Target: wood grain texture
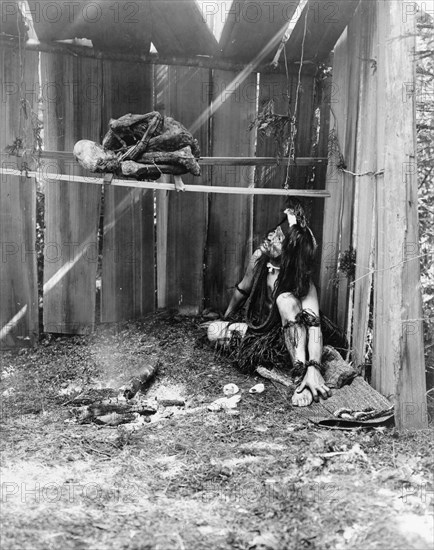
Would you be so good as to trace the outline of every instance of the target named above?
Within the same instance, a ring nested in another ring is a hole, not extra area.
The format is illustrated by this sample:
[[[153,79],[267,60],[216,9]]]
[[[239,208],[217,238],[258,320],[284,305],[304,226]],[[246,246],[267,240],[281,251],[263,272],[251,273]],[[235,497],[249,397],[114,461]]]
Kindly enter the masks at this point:
[[[337,168],[339,159],[335,153],[329,157],[326,180],[326,189],[331,193],[331,199],[325,202],[324,211],[324,222],[322,240],[322,256],[320,276],[320,306],[326,315],[335,321],[337,320],[337,292],[332,282],[337,272],[338,259],[341,237],[341,213],[344,197],[344,189],[343,175]],[[346,122],[348,106],[348,34],[346,29],[335,46],[333,66],[333,77],[330,101],[331,116],[330,121],[330,128],[336,133],[343,155],[347,129]]]
[[[360,4],[348,27],[347,58],[348,84],[346,92],[348,99],[347,106],[345,139],[342,145],[345,162],[349,171],[356,172],[356,137],[360,120],[359,115],[359,94],[361,67],[362,60],[360,55],[361,43],[361,20],[362,4]],[[347,173],[342,173],[342,180],[343,188],[340,227],[339,252],[342,254],[349,250],[352,244],[354,201],[355,177]],[[351,330],[351,323],[349,317],[352,310],[352,295],[350,291],[348,277],[340,275],[339,285],[337,291],[337,324],[344,329],[347,328],[348,337]]]
[[[205,194],[193,193],[171,193],[166,200],[160,197],[158,204],[163,208],[157,220],[157,231],[167,239],[157,267],[158,277],[157,286],[164,285],[165,298],[159,297],[166,307],[176,308],[187,314],[196,314],[202,309],[203,295],[203,275],[204,253],[206,240],[208,199]],[[165,115],[173,117],[189,129],[208,106],[210,72],[204,69],[168,67],[162,98]],[[210,184],[210,168],[201,167],[201,176],[195,177],[188,174],[181,176],[185,184]],[[207,154],[209,137],[208,124],[204,123],[193,136],[198,139],[202,154]]]
[[[151,190],[112,188],[105,188],[103,244],[102,312],[102,322],[114,322],[141,318],[147,313],[154,311],[155,305],[155,283],[153,225],[154,221],[153,204],[153,194]]]
[[[333,2],[326,0],[318,0],[313,2],[309,2],[304,8],[296,24],[286,45],[287,58],[289,62],[299,61],[302,53],[302,44],[304,32],[306,15],[307,15],[307,22],[306,26],[307,30],[304,46],[304,59],[315,62],[324,60],[331,51],[342,33],[350,21],[360,0],[337,0]]]
[[[36,235],[36,184],[34,178],[7,176],[0,179],[0,230],[1,252],[0,279],[0,349],[4,349],[32,345],[37,341],[38,333],[38,309],[36,255],[35,247]]]
[[[155,309],[155,270],[154,247],[154,196],[152,191],[135,188],[117,188],[106,185],[104,191],[104,217],[103,242],[101,322],[112,322],[140,318]],[[117,118],[128,113],[142,114],[152,111],[152,69],[139,67],[135,64],[126,65],[118,62],[104,62],[104,91],[103,120],[104,132],[110,118]]]
[[[38,340],[38,298],[35,241],[36,243],[36,184],[34,178],[1,175],[0,180],[0,238],[1,248],[0,271],[0,349],[32,345]],[[31,127],[20,108],[20,58],[17,50],[1,49],[0,54],[0,88],[4,94],[0,106],[0,118],[2,122],[2,128],[0,132],[0,150],[3,154],[6,147],[12,145],[17,137],[23,139],[25,148],[32,148],[32,136]],[[27,95],[28,105],[35,109],[38,85],[37,54],[28,54],[25,59],[23,67],[23,82],[26,90],[35,90],[35,93]],[[17,168],[18,158],[1,154],[1,162],[4,167]]]
[[[352,345],[355,364],[360,366],[365,360],[366,341],[368,324],[369,305],[371,295],[374,246],[375,218],[375,189],[378,184],[376,176],[366,175],[356,178],[355,186],[355,203],[354,208],[355,214],[353,242],[357,255],[355,276]],[[361,15],[358,30],[361,34],[360,56],[363,60],[361,67],[361,75],[359,91],[359,100],[358,125],[356,145],[356,173],[377,172],[377,118],[376,105],[378,90],[377,73],[376,68],[370,60],[377,59],[376,32],[376,3],[370,3],[366,7],[366,11]]]
[[[45,220],[44,289],[44,309],[43,318],[45,331],[70,334],[79,334],[91,331],[94,327],[98,252],[97,235],[101,194],[101,188],[83,183],[56,181],[45,181]],[[99,140],[101,121],[99,97],[91,95],[101,87],[101,73],[98,61],[51,54],[42,54],[42,77],[46,92],[43,96],[44,101],[45,143],[48,148],[70,151],[76,141],[83,137]],[[76,163],[50,161],[46,171],[56,168],[61,174],[84,174]]]
[[[381,54],[378,59],[378,79],[383,89],[381,98],[384,114],[378,119],[379,131],[378,165],[384,169],[384,177],[378,179],[376,201],[378,226],[376,247],[375,300],[374,350],[373,359],[373,383],[375,388],[385,395],[392,395],[395,402],[395,419],[399,429],[417,429],[427,427],[425,370],[424,359],[418,237],[416,150],[415,137],[415,94],[410,90],[415,89],[415,69],[413,53],[415,48],[416,24],[415,17],[402,17],[398,2],[389,0],[378,4],[378,47]]]
[[[285,197],[273,197],[263,196],[254,198],[253,223],[253,249],[257,248],[268,231],[276,226],[284,216],[283,212]],[[273,100],[276,114],[286,114],[288,110],[288,83],[285,75],[260,75],[259,92],[259,112],[267,101]],[[257,167],[255,173],[255,187],[266,188],[282,188],[286,178],[286,165]],[[257,156],[272,156],[276,154],[276,146],[272,137],[258,135]],[[289,84],[291,90],[292,78]]]
[[[312,151],[322,157],[328,155],[330,124],[330,113],[332,81],[331,75],[324,80],[315,82],[315,111],[319,116],[319,125],[318,142]],[[314,201],[312,207],[310,221],[311,228],[319,243],[316,260],[317,264],[315,276],[315,280],[319,283],[320,279],[320,270],[322,263],[322,253],[323,249],[322,242],[322,234],[323,230],[325,201]],[[327,164],[314,165],[313,186],[316,190],[324,190],[326,186]]]
[[[278,163],[275,157],[263,157],[259,156],[253,157],[213,157],[201,156],[198,163],[202,166],[214,166],[218,165],[223,166],[276,166]],[[326,155],[321,157],[297,157],[297,165],[302,166],[319,166],[326,167],[328,162]],[[45,159],[64,160],[73,160],[73,156],[72,152],[68,152],[50,151],[46,150],[41,153],[41,158]],[[285,164],[289,159],[282,159],[281,164]]]
[[[311,153],[313,136],[312,130],[314,109],[314,78],[309,75],[303,75],[300,82],[297,121],[296,150],[295,166],[291,166],[289,172],[289,189],[306,189],[310,187],[309,176],[313,166],[298,165],[298,157],[304,157]],[[268,99],[274,99],[275,105],[275,112],[279,114],[288,114],[288,100],[290,100],[290,107],[294,109],[298,80],[298,75],[293,75],[289,80],[281,75],[261,75],[259,90],[259,109]],[[254,245],[260,242],[268,230],[276,226],[284,216],[283,212],[285,197],[254,197],[254,220],[253,225]],[[284,161],[280,166],[257,168],[255,175],[256,186],[267,188],[282,188],[285,182],[287,170]],[[275,145],[271,137],[258,136],[257,156],[275,154]],[[313,200],[306,198],[302,199],[308,213],[311,213]]]
[[[38,39],[42,42],[80,38],[86,38],[92,41],[95,48],[103,50],[124,52],[145,53],[149,52],[152,25],[149,13],[150,2],[146,0],[131,2],[127,0],[119,0],[115,2],[90,2],[86,0],[77,0],[73,2],[66,0],[60,0],[53,2],[46,0],[29,0],[29,6],[33,17],[35,29]]]
[[[150,19],[152,23],[152,41],[158,52],[164,55],[176,54],[191,55],[215,55],[218,50],[218,44],[213,34],[203,18],[200,10],[195,0],[168,1],[164,0],[153,0],[150,4]]]
[[[22,40],[27,40],[28,36],[26,24],[17,0],[12,0],[12,1],[2,5],[2,16],[0,19],[0,34],[5,34],[9,39],[11,36],[16,37],[21,36]]]
[[[167,261],[168,239],[167,240],[168,229],[169,193],[165,190],[155,191],[156,203],[156,244],[157,278],[156,282],[157,286],[157,305],[158,309],[167,307],[167,296],[168,292],[167,279]],[[167,102],[167,88],[169,80],[169,67],[166,65],[158,65],[154,67],[154,109],[159,111],[164,115]],[[167,175],[163,175],[158,181],[163,183],[170,183],[171,178]]]
[[[291,19],[295,16],[299,1],[290,2],[279,0],[271,2],[267,0],[235,0],[228,12],[228,16],[223,29],[219,45],[224,57],[247,62],[253,60],[269,42],[274,42],[274,48],[264,57],[264,61],[271,61]],[[217,11],[217,16],[222,16],[221,11]]]
[[[245,264],[252,252],[252,198],[242,196],[230,197],[225,195],[210,197],[205,282],[205,296],[208,304],[215,308],[222,310],[226,307],[233,287],[240,279],[244,271]],[[256,75],[251,75],[237,88],[229,88],[236,74],[226,71],[215,71],[213,77],[214,98],[223,92],[223,101],[220,107],[214,114],[212,122],[212,141],[213,145],[212,156],[226,156],[231,154],[235,156],[253,156],[255,133],[248,130],[249,125],[256,115]],[[240,168],[230,167],[223,170],[212,170],[212,183],[225,186],[245,186],[253,185],[254,179],[253,169],[249,167]]]

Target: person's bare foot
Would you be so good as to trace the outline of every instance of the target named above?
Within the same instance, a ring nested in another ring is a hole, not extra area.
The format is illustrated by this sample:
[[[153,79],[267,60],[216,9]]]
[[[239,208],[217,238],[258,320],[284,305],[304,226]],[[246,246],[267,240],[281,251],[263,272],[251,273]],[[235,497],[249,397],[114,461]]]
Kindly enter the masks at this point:
[[[305,407],[303,406],[308,406],[312,403],[313,399],[312,394],[309,389],[305,388],[300,392],[296,389],[292,397],[292,403],[294,406]]]
[[[320,397],[326,399],[331,396],[331,391],[325,384],[323,377],[315,367],[309,366],[301,384],[299,386],[295,391],[291,401],[294,406],[309,406],[313,401],[318,402]]]

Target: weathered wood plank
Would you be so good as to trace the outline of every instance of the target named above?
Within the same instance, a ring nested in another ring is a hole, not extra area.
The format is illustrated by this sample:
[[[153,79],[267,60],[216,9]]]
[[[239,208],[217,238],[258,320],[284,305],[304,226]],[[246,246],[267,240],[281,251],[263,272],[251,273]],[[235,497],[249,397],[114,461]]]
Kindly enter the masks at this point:
[[[298,189],[239,187],[234,187],[203,185],[185,185],[184,192],[219,194],[228,194],[274,196],[290,196],[320,198],[329,198],[330,194],[327,190],[304,189]],[[90,176],[76,176],[63,174],[47,173],[42,170],[34,171],[29,170],[25,173],[30,177],[41,177],[41,179],[48,181],[66,181],[91,184],[96,185],[105,185],[105,180],[102,175],[98,177]],[[114,179],[110,180],[110,187],[123,187],[174,191],[179,191],[174,183],[165,183],[162,179],[153,181],[141,181],[130,179]],[[21,170],[0,168],[0,174],[16,176],[22,176]]]
[[[295,165],[289,169],[290,182],[290,188],[302,189],[309,185],[308,176],[310,169],[298,162],[299,157],[310,153],[312,145],[312,130],[314,98],[313,93],[314,77],[307,75],[302,75],[300,84],[297,120],[296,153]],[[268,75],[261,75],[259,90],[260,96],[259,103],[260,109],[263,102],[274,98],[276,113],[284,114],[288,113],[288,100],[290,100],[290,106],[294,109],[298,80],[298,76],[292,76],[288,82],[287,78],[279,75],[272,77]],[[274,197],[265,197],[255,198],[254,205],[254,243],[262,239],[266,232],[280,222],[284,216],[282,212],[285,200],[283,196],[278,199]],[[286,167],[287,158],[280,165],[272,168],[257,168],[255,177],[257,186],[268,188],[282,188],[285,182],[287,171]],[[269,155],[275,153],[275,146],[272,138],[264,138],[259,135],[257,151],[258,155]],[[307,211],[311,210],[311,202],[304,200]]]
[[[35,39],[25,42],[24,47],[28,51],[51,53],[60,53],[66,55],[77,55],[94,59],[118,61],[143,65],[161,65],[161,64],[236,71],[241,71],[248,67],[250,72],[255,72],[277,74],[275,73],[286,74],[286,66],[281,63],[276,69],[269,61],[254,63],[243,63],[215,56],[173,54],[163,54],[154,52],[142,53],[130,52],[126,53],[115,50],[101,50],[83,45],[74,43],[52,42],[40,42]],[[0,47],[18,47],[18,37],[11,37],[5,38],[0,35]],[[315,73],[314,65],[309,64],[302,68],[304,72]],[[297,70],[297,63],[288,65],[289,72]]]
[[[329,143],[331,94],[332,86],[332,77],[327,77],[326,79],[316,83],[315,96],[315,103],[316,113],[319,117],[319,127],[318,142],[316,145],[316,149],[312,149],[314,153],[323,156],[328,154]],[[317,281],[319,281],[320,275],[320,267],[322,264],[322,234],[324,222],[324,212],[325,204],[322,202],[315,201],[312,206],[310,222],[311,228],[319,243],[317,254],[317,267],[315,276]],[[316,190],[324,190],[326,186],[327,164],[321,164],[319,165],[314,165],[313,186]]]
[[[164,0],[152,0],[150,7],[150,15],[152,23],[152,41],[158,52],[164,55],[180,53],[186,55],[196,54],[209,56],[217,53],[218,47],[216,39],[204,20],[201,12],[195,0],[168,1]]]
[[[205,281],[205,294],[208,304],[219,309],[224,309],[228,302],[231,287],[236,284],[242,275],[246,261],[251,253],[251,224],[252,200],[248,197],[230,197],[221,195],[210,198]],[[220,156],[232,154],[236,156],[252,156],[254,152],[254,132],[249,132],[248,128],[256,113],[256,75],[249,75],[241,85],[244,90],[249,90],[248,98],[239,88],[226,91],[221,107],[214,113],[212,131],[213,155]],[[253,185],[253,169],[234,168],[222,171],[212,170],[212,184],[232,186],[245,186]],[[216,96],[226,89],[234,79],[235,74],[216,70],[212,79]]]
[[[35,249],[36,233],[36,184],[34,178],[28,179],[24,177],[9,176],[0,178],[0,231],[1,253],[0,276],[0,349],[25,346],[34,344],[38,335],[38,309],[36,255]]]
[[[167,307],[167,251],[168,241],[167,237],[168,227],[168,192],[164,190],[158,191],[155,192],[156,198],[157,222],[157,228],[156,243],[157,249],[156,253],[157,269],[157,308],[162,309]],[[159,181],[169,180],[171,176],[164,175]]]
[[[43,318],[45,331],[71,334],[88,332],[93,329],[95,316],[96,276],[98,256],[97,233],[100,206],[101,188],[83,183],[50,180],[45,182],[45,220],[46,224],[44,266],[44,307]],[[92,60],[46,54],[42,54],[42,71],[44,83],[56,84],[56,92],[43,94],[44,103],[45,139],[46,146],[51,149],[70,151],[76,141],[85,137],[98,140],[100,131],[100,116],[99,101],[88,94],[92,90],[98,90],[101,85],[101,76],[99,62]],[[58,162],[57,167],[58,173],[75,174],[83,173],[75,163]],[[49,168],[53,168],[53,161],[50,161]]]
[[[284,216],[283,209],[285,197],[276,197],[263,196],[254,198],[253,223],[253,248],[260,244],[265,234],[279,223]],[[261,75],[259,83],[259,111],[270,100],[274,100],[275,112],[279,114],[288,114],[288,83],[285,75]],[[278,165],[263,167],[258,166],[255,172],[255,187],[264,188],[282,188],[286,178],[286,167],[284,161]],[[276,154],[275,144],[272,137],[258,135],[257,156],[271,156]]]
[[[307,22],[306,26],[307,30],[304,46],[304,59],[313,62],[324,60],[333,48],[345,28],[350,22],[356,8],[360,0],[337,0],[333,2],[326,0],[317,0],[314,2],[308,2],[301,13],[297,22],[286,45],[287,58],[289,62],[299,61],[301,57],[302,47],[306,15],[307,17]]]
[[[260,157],[260,156],[248,158],[249,157],[210,157],[204,156],[199,159],[199,165],[204,166],[277,166],[278,164],[275,157]],[[297,157],[296,162],[298,166],[317,166],[315,165],[327,166],[327,157],[323,156],[319,157]],[[72,152],[48,151],[46,150],[41,153],[41,158],[45,159],[64,160],[73,160],[73,156]],[[279,164],[284,164],[288,162],[288,159],[282,159]]]
[[[362,173],[371,172],[372,174],[356,178],[355,187],[355,216],[353,241],[357,256],[355,273],[352,345],[354,360],[356,365],[364,364],[369,308],[372,284],[373,253],[375,222],[375,188],[377,184],[374,174],[377,170],[377,117],[376,106],[378,90],[377,71],[371,60],[377,59],[376,34],[376,3],[369,3],[361,17],[359,31],[362,37],[360,56],[363,61],[361,68],[361,76],[359,92],[359,102],[356,161],[356,173]]]
[[[37,340],[39,330],[38,317],[38,294],[35,245],[36,239],[36,186],[34,178],[1,175],[0,180],[0,237],[1,249],[0,272],[0,348],[17,347],[32,344]],[[3,99],[0,103],[0,119],[2,123],[0,134],[0,151],[4,152],[6,147],[12,145],[17,138],[22,138],[25,149],[31,149],[33,136],[29,118],[25,118],[20,106],[20,58],[18,50],[1,49],[0,54],[0,88],[3,92]],[[29,94],[25,97],[29,102],[27,106],[37,110],[36,103],[37,99],[38,79],[37,67],[38,55],[30,53],[25,55],[23,62],[23,84],[26,90],[35,90],[34,94]],[[2,167],[17,167],[17,158],[4,156],[2,160]]]
[[[220,48],[224,57],[245,61],[251,61],[269,42],[274,42],[275,46],[263,59],[271,62],[290,21],[296,16],[299,1],[287,2],[287,0],[279,0],[271,2],[267,0],[235,0],[231,5],[220,40]],[[222,18],[225,7],[216,5],[217,9],[217,16]]]
[[[28,36],[26,24],[21,9],[17,0],[12,0],[7,3],[2,3],[2,6],[0,22],[0,34],[6,35],[8,39],[13,36],[14,37],[21,36],[21,40],[26,40]]]
[[[155,305],[154,219],[154,197],[152,191],[129,187],[123,188],[106,185],[104,191],[104,217],[103,242],[101,322],[113,322],[143,317],[146,313],[154,311]],[[105,132],[110,118],[118,118],[127,113],[144,113],[152,111],[152,69],[115,62],[104,62],[104,98],[103,127]]]
[[[156,281],[157,291],[157,308],[166,308],[167,304],[167,250],[168,242],[167,238],[168,224],[168,207],[169,193],[165,190],[155,191],[156,203],[156,247],[157,277]],[[166,89],[168,81],[168,73],[169,67],[166,65],[156,65],[153,72],[154,86],[154,109],[164,113],[167,98]],[[168,183],[170,182],[171,177],[167,175],[163,175],[158,181]]]
[[[141,52],[145,53],[149,52],[152,25],[150,17],[149,0],[142,0],[138,2],[131,2],[127,0],[119,0],[115,2],[90,2],[86,0],[77,0],[73,2],[66,0],[58,0],[54,2],[47,0],[29,0],[29,8],[32,15],[37,36],[42,41],[51,41],[81,38],[86,38],[92,41],[95,48],[106,50]]]
[[[153,225],[154,220],[153,205],[153,194],[151,190],[112,188],[106,188],[104,197],[103,264],[102,289],[102,322],[113,322],[140,318],[155,309]]]
[[[203,269],[207,222],[207,207],[208,199],[205,194],[171,193],[167,200],[167,205],[160,198],[158,204],[164,208],[157,222],[157,233],[166,234],[167,243],[164,247],[164,254],[160,256],[161,263],[157,266],[158,282],[165,286],[165,296],[162,300],[166,307],[177,308],[182,312],[188,314],[196,314],[202,309],[203,295]],[[189,129],[204,110],[208,107],[209,95],[209,70],[182,68],[168,67],[163,96],[164,106],[164,114],[173,117]],[[200,183],[205,185],[210,183],[209,168],[202,168],[200,178],[187,174],[182,177],[186,184]],[[208,125],[204,124],[194,133],[200,144],[202,153],[206,154],[208,147]]]
[[[320,277],[322,290],[321,297],[321,306],[325,313],[332,317],[342,329],[350,329],[349,314],[349,301],[352,297],[349,292],[349,282],[346,276],[337,273],[339,255],[348,251],[352,243],[354,188],[354,176],[344,171],[338,171],[339,155],[335,154],[330,160],[326,186],[335,200],[326,205],[324,215],[323,254]],[[355,161],[360,75],[360,49],[361,35],[359,31],[361,8],[357,13],[335,47],[333,70],[333,101],[331,105],[332,119],[331,125],[335,132],[337,140],[333,147],[342,153],[345,165],[349,171],[355,172]]]
[[[425,370],[423,340],[418,235],[416,147],[415,132],[415,73],[414,56],[416,29],[415,15],[403,14],[398,1],[377,2],[378,20],[378,81],[382,83],[379,108],[385,113],[379,118],[378,165],[384,169],[384,176],[378,176],[376,202],[378,227],[374,283],[375,287],[374,353],[373,362],[373,383],[376,389],[385,395],[391,395],[395,402],[395,417],[398,428],[415,429],[427,427]]]
[[[315,79],[310,75],[301,75],[297,119],[296,150],[296,166],[290,168],[290,175],[292,175],[290,182],[290,188],[303,188],[309,191],[313,186],[311,181],[313,174],[313,166],[303,165],[298,163],[297,158],[306,156],[312,154],[313,138],[313,122],[315,110],[314,107],[315,97],[314,93]],[[322,207],[324,201],[314,201],[307,195],[299,198],[304,206],[312,229],[316,237],[319,238],[322,227],[318,228],[314,214],[314,205]],[[294,83],[294,98],[290,106],[295,106],[295,94],[298,83],[298,76]]]
[[[349,170],[355,172],[356,152],[356,139],[359,121],[359,93],[361,66],[362,61],[360,56],[361,36],[361,20],[362,4],[360,4],[348,27],[347,57],[348,87],[346,91],[348,98],[348,105],[345,123],[346,124],[345,139],[342,145],[345,162]],[[342,254],[349,250],[352,244],[354,201],[355,176],[344,172],[342,176],[342,202],[340,228],[339,251]],[[337,292],[337,325],[343,328],[347,328],[348,335],[351,330],[350,313],[352,309],[352,294],[349,287],[349,279],[341,275]]]
[[[343,175],[337,168],[339,161],[336,149],[336,145],[332,142],[328,145],[335,150],[330,152],[326,181],[326,190],[330,192],[332,200],[326,202],[324,209],[324,221],[322,241],[322,256],[320,276],[320,305],[325,314],[336,321],[337,317],[337,291],[333,284],[333,280],[336,275],[340,246],[341,228],[341,212],[344,192]],[[346,120],[348,108],[348,39],[348,33],[346,29],[335,46],[333,66],[333,76],[330,101],[331,116],[330,121],[330,128],[335,134],[343,153],[346,140]]]

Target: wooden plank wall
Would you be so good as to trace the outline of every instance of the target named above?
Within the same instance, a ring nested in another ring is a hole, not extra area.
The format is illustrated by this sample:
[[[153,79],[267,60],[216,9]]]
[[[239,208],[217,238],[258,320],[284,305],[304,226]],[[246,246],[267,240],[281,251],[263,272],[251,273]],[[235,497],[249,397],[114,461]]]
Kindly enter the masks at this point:
[[[297,120],[296,156],[311,156],[313,143],[313,124],[315,104],[314,87],[315,82],[314,75],[302,75]],[[298,79],[298,73],[291,73],[289,81],[285,75],[275,75],[261,74],[259,86],[259,111],[269,99],[274,99],[275,112],[279,114],[286,114],[288,109],[288,94],[291,99],[291,106],[294,106]],[[253,233],[253,240],[254,248],[259,244],[268,230],[276,226],[284,216],[283,212],[285,197],[257,196],[254,200]],[[286,167],[282,164],[278,166],[257,167],[255,175],[255,183],[256,187],[273,188],[282,188],[286,179]],[[290,188],[308,188],[313,185],[310,181],[313,168],[304,166],[290,167]],[[311,226],[316,236],[320,235],[322,227],[317,220],[322,218],[324,203],[320,200],[304,199],[304,204],[311,220]],[[258,136],[257,151],[257,156],[274,156],[276,152],[275,145],[272,137]],[[316,177],[314,185],[316,189],[324,188],[325,182],[325,173],[320,171]],[[323,133],[327,133],[328,125],[324,125]]]
[[[254,196],[253,226],[253,249],[257,248],[268,231],[276,226],[284,216],[282,212],[284,203],[284,197],[272,196]],[[272,99],[276,114],[287,114],[288,108],[288,95],[293,89],[292,77],[289,84],[285,75],[277,75],[261,74],[259,80],[259,100],[258,104],[259,112],[263,109],[265,103]],[[257,167],[255,173],[255,186],[266,188],[282,188],[286,178],[286,166],[281,164],[277,166],[271,166]],[[257,140],[257,156],[276,156],[276,148],[273,138],[264,136],[259,134]]]
[[[98,256],[97,231],[100,205],[101,187],[84,184],[48,180],[45,184],[45,221],[44,286],[44,328],[46,332],[77,334],[88,332],[94,328],[96,290],[95,286]],[[44,144],[48,150],[71,151],[76,141],[83,138],[99,140],[101,119],[99,91],[101,87],[101,66],[100,61],[56,54],[42,54],[42,68],[44,111]],[[56,167],[49,162],[50,171],[57,169],[61,173],[79,174],[84,172],[75,164],[58,163]]]
[[[168,238],[167,240],[168,225],[169,191],[155,191],[156,213],[156,248],[157,276],[156,284],[157,288],[157,307],[162,309],[167,307],[167,260]],[[167,89],[169,85],[169,66],[165,65],[156,65],[154,68],[154,109],[166,115],[166,110],[168,98]],[[166,182],[172,182],[171,175],[165,174],[157,181]]]
[[[203,296],[203,274],[204,252],[206,240],[208,198],[206,194],[192,193],[167,193],[162,191],[157,193],[163,196],[158,200],[159,210],[156,232],[161,234],[160,243],[165,254],[158,255],[157,271],[158,275],[157,286],[161,291],[159,305],[176,309],[185,314],[198,314],[202,308]],[[210,71],[206,69],[175,67],[168,67],[164,80],[159,83],[162,89],[162,94],[158,102],[159,110],[167,116],[171,116],[190,129],[199,117],[208,107],[210,87]],[[208,156],[208,145],[209,139],[208,120],[194,134],[200,143],[202,156]],[[181,177],[186,184],[200,183],[206,185],[210,185],[210,168],[203,167],[200,178],[188,174]]]
[[[199,313],[204,304],[223,310],[227,305],[233,286],[242,276],[246,262],[251,254],[253,234],[260,236],[269,228],[280,221],[282,199],[265,199],[262,205],[257,202],[253,217],[253,198],[246,196],[211,196],[195,194],[168,194],[142,190],[111,188],[108,184],[104,189],[104,220],[103,229],[101,322],[113,322],[140,317],[156,308],[155,236],[158,244],[158,306],[179,308],[184,314]],[[188,127],[198,127],[196,134],[205,156],[251,156],[255,154],[256,134],[248,129],[257,112],[257,74],[251,74],[239,85],[234,84],[237,73],[191,68],[161,68],[162,79],[149,68],[59,54],[43,54],[41,61],[45,149],[70,152],[78,139],[91,139],[100,142],[106,130],[109,118],[118,117],[128,112],[148,112],[154,107],[181,121]],[[95,321],[95,301],[99,246],[98,229],[102,195],[100,186],[48,180],[43,182],[46,196],[46,222],[44,276],[44,331],[77,334],[92,331]],[[219,167],[203,169],[202,178],[185,177],[186,182],[245,187],[255,185],[254,167]],[[297,155],[309,156],[311,148],[313,104],[313,76],[303,79],[301,95]],[[264,76],[261,85],[262,97],[277,95],[278,111],[286,112],[287,78]],[[257,174],[256,185],[281,187],[287,169],[280,167]],[[75,162],[46,161],[46,172],[85,174]],[[305,186],[306,167],[291,169],[292,187]],[[211,99],[219,103],[218,98],[223,100],[210,119],[205,116],[201,127],[197,122],[209,106]],[[257,154],[268,155],[272,152],[270,143],[264,142]],[[155,233],[154,198],[157,197],[157,237]],[[296,77],[291,77],[290,96],[295,95]],[[153,77],[157,94],[154,99]]]
[[[36,184],[33,178],[1,175],[0,180],[0,244],[1,248],[0,263],[0,349],[33,344],[38,337],[38,298],[35,241],[36,241]],[[1,129],[0,134],[0,152],[4,153],[6,147],[13,144],[16,138],[23,138],[25,148],[32,148],[32,133],[29,118],[26,120],[20,108],[20,88],[21,82],[26,92],[27,108],[37,109],[38,71],[37,73],[38,55],[34,52],[24,58],[23,72],[20,71],[20,58],[18,50],[5,48],[0,51],[0,89],[2,93],[0,108]],[[17,169],[17,158],[1,154],[1,164],[6,168]]]
[[[215,195],[210,197],[205,279],[205,292],[207,303],[222,311],[226,308],[234,286],[242,277],[245,265],[252,253],[252,213],[253,203],[250,196]],[[212,117],[212,156],[253,156],[255,147],[255,134],[247,129],[256,115],[256,74],[251,74],[238,86],[233,85],[233,81],[237,74],[230,71],[215,70],[213,74],[213,101],[220,97],[223,101]],[[226,167],[223,171],[216,167],[212,171],[212,185],[248,187],[254,183],[254,171],[252,167]]]
[[[331,192],[331,199],[326,202],[324,213],[322,260],[320,275],[321,297],[320,301],[321,309],[350,334],[349,313],[351,309],[349,305],[350,295],[348,277],[337,273],[339,255],[349,250],[352,243],[354,188],[355,183],[353,175],[338,170],[339,157],[335,154],[329,161],[325,188]],[[347,169],[354,172],[356,161],[356,143],[361,62],[360,56],[361,34],[360,30],[362,9],[359,8],[350,24],[341,36],[334,50],[333,77],[330,126],[335,132]]]
[[[318,111],[320,128],[316,148],[312,146],[312,156],[327,157],[329,148],[330,114],[330,110],[332,94],[332,79],[329,75],[326,79],[316,80],[315,85],[314,108]],[[316,260],[317,264],[315,276],[319,289],[320,271],[320,266],[322,265],[323,247],[323,237],[324,211],[326,202],[331,199],[327,199],[324,201],[313,201],[310,222],[312,230],[318,241],[318,248]],[[313,185],[314,189],[325,189],[327,172],[327,165],[320,165],[315,167],[314,178]]]
[[[0,349],[33,344],[38,337],[38,298],[35,241],[36,237],[36,184],[33,178],[2,175],[0,181],[0,244],[1,248],[0,271]],[[19,137],[23,139],[25,148],[32,148],[32,133],[29,119],[26,120],[20,108],[20,84],[24,86],[29,107],[37,111],[37,98],[38,80],[37,65],[38,55],[34,53],[24,58],[23,73],[20,72],[20,58],[18,50],[4,48],[0,53],[0,87],[3,96],[0,105],[0,115],[2,122],[2,129],[0,133],[0,149],[1,153]],[[4,168],[17,168],[17,158],[2,154],[0,158]]]
[[[154,229],[154,195],[152,190],[142,190],[134,188],[112,188],[107,184],[104,189],[104,218],[102,264],[102,289],[101,322],[113,322],[141,317],[145,314],[154,311],[156,298],[155,288]],[[106,132],[110,118],[117,118],[128,113],[145,113],[152,110],[153,102],[152,68],[148,66],[105,61],[103,65],[104,77],[103,92],[104,96],[103,119],[103,135]]]
[[[348,99],[348,106],[346,120],[345,140],[343,144],[343,155],[349,170],[355,172],[356,160],[356,139],[359,120],[359,95],[360,77],[362,60],[360,55],[361,43],[361,29],[363,18],[363,4],[360,4],[348,27],[347,57],[348,85],[346,92]],[[342,254],[349,250],[353,243],[352,239],[354,210],[355,177],[348,173],[342,173],[342,202],[339,252]],[[341,274],[337,294],[337,322],[339,326],[346,330],[350,341],[352,330],[351,321],[353,295],[349,279]]]
[[[378,113],[379,141],[377,162],[379,169],[384,169],[384,174],[378,176],[376,187],[376,202],[377,222],[374,285],[375,292],[374,305],[375,318],[374,325],[373,383],[375,388],[385,395],[391,395],[395,402],[395,417],[398,428],[414,429],[427,427],[426,395],[419,257],[415,123],[415,75],[414,56],[416,29],[416,17],[407,14],[403,17],[396,1],[377,2],[378,16],[377,22],[378,58],[378,80],[382,89],[378,104],[383,113]]]
[[[333,284],[333,279],[336,275],[339,256],[342,226],[341,213],[344,197],[344,185],[343,176],[337,169],[339,158],[334,154],[329,156],[326,180],[326,189],[331,193],[331,198],[325,202],[324,213],[324,221],[322,241],[322,259],[320,275],[320,308],[332,319],[337,320],[337,290]],[[335,46],[333,66],[333,78],[330,102],[331,115],[330,120],[330,130],[335,132],[340,145],[343,149],[346,136],[346,121],[348,106],[348,57],[347,53],[348,43],[348,28],[343,33]]]

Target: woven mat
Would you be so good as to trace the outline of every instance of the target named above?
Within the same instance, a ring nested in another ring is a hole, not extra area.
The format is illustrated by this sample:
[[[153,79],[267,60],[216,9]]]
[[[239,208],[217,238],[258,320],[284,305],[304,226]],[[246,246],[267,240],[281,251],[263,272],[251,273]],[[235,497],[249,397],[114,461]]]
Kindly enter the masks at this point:
[[[356,376],[349,385],[343,386],[341,389],[332,389],[332,396],[326,400],[321,399],[319,403],[313,403],[308,407],[293,407],[291,412],[301,418],[312,419],[318,419],[335,418],[333,412],[341,408],[346,408],[354,410],[360,410],[369,409],[382,410],[387,409],[393,404],[368,384],[361,376]],[[280,371],[273,370],[275,380],[280,382],[290,389],[295,388],[292,379]],[[258,369],[258,373],[262,375],[265,371]]]
[[[308,407],[294,407],[293,412],[298,416],[309,419],[316,418],[334,418],[333,412],[341,408],[348,408],[354,410],[363,410],[369,408],[377,410],[383,410],[390,407],[392,403],[368,384],[361,376],[357,376],[350,384],[339,389],[333,389],[331,397],[319,403],[313,403]]]

